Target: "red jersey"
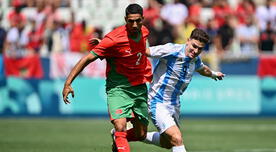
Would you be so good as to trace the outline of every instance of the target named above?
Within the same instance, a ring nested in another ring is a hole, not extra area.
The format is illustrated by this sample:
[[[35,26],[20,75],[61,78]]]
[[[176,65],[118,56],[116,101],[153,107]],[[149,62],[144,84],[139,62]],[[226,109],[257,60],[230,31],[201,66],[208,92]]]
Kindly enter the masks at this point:
[[[152,74],[151,65],[149,61],[146,56],[146,40],[149,34],[147,27],[142,26],[141,31],[141,35],[142,33],[141,39],[137,42],[132,39],[128,37],[126,26],[120,26],[106,35],[102,40],[91,52],[96,55],[102,59],[105,58],[107,62],[106,77],[107,75],[107,87],[114,87],[121,86],[119,87],[129,86],[133,86],[143,84],[152,80]]]
[[[26,16],[25,18],[24,14],[20,13],[15,13],[17,12],[13,11],[8,14],[8,19],[10,23],[11,26],[15,26],[23,22],[24,24],[26,21]]]

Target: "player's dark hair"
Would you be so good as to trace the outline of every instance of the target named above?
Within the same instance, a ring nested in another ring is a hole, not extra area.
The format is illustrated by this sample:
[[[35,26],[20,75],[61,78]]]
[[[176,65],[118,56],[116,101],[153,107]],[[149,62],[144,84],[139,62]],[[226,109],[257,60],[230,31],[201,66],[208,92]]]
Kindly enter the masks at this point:
[[[130,14],[141,14],[142,17],[143,15],[143,9],[139,4],[133,3],[134,4],[129,4],[127,7],[125,11],[125,15],[128,16]]]
[[[204,30],[197,28],[193,30],[191,34],[190,39],[194,39],[204,43],[205,44],[209,43],[210,38],[209,37],[209,36]]]

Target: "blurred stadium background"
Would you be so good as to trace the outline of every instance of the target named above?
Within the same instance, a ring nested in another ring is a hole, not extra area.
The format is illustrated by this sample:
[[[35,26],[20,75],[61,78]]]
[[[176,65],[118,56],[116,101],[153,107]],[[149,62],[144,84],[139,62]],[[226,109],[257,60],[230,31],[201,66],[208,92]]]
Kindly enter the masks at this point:
[[[196,75],[181,100],[182,128],[184,139],[187,149],[191,152],[276,152],[276,27],[276,0],[271,0],[0,0],[0,151],[7,152],[53,152],[57,151],[102,152],[111,151],[109,130],[113,127],[108,120],[105,92],[105,61],[97,61],[89,65],[74,82],[75,97],[71,105],[64,105],[61,93],[64,81],[70,70],[82,56],[91,49],[88,43],[88,39],[94,37],[101,38],[115,27],[124,24],[124,9],[130,3],[140,3],[144,8],[145,24],[150,30],[149,44],[153,46],[170,42],[179,43],[185,43],[191,32],[195,27],[204,28],[210,35],[212,40],[202,54],[203,61],[215,70],[220,70],[227,75],[224,81],[218,82]],[[140,143],[131,143],[133,151],[169,151]],[[151,123],[150,130],[155,130]]]

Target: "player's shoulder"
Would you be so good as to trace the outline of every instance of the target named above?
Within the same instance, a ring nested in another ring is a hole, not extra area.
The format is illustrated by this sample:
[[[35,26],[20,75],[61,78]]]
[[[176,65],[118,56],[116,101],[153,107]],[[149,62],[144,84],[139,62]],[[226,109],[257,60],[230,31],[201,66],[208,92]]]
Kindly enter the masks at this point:
[[[180,53],[184,52],[185,48],[185,44],[170,43],[166,43],[168,44],[165,44],[165,46],[170,48],[175,52],[179,52]]]
[[[120,37],[125,36],[127,35],[126,28],[126,27],[127,26],[123,25],[121,26],[120,26],[116,28],[107,34],[106,33],[106,37],[108,37],[114,40],[115,39]]]
[[[144,36],[145,34],[146,36],[149,35],[150,32],[149,31],[147,27],[143,25],[141,28],[141,30]]]
[[[174,47],[181,49],[185,48],[186,44],[182,44],[172,43]]]
[[[178,57],[184,55],[185,55],[184,46],[183,44],[169,43],[167,43],[163,45],[162,48],[167,51],[169,57],[170,56]]]

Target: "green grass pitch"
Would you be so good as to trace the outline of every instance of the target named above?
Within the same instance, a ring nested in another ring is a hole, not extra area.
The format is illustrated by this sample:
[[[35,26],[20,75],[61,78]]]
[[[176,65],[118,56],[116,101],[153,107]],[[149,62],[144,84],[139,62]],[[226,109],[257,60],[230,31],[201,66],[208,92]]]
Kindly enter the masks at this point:
[[[108,119],[75,119],[57,119],[35,118],[30,119],[0,118],[0,152],[111,152],[111,138],[109,133],[112,126]],[[222,118],[216,119],[200,118],[184,118],[181,122],[181,130],[183,134],[185,145],[189,152],[276,152],[276,118]],[[162,149],[152,145],[148,145],[140,142],[130,143],[132,152],[168,152],[171,150]],[[149,125],[149,131],[155,130],[152,124]]]

